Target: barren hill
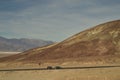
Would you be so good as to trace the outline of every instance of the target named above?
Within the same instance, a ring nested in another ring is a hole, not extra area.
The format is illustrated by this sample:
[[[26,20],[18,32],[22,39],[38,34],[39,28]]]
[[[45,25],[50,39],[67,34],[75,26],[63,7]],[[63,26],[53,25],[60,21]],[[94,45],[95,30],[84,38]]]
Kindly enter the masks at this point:
[[[116,58],[120,59],[120,20],[115,20],[117,21],[113,21],[98,25],[94,27],[79,33],[59,43],[49,46],[48,46],[41,48],[32,49],[24,52],[24,53],[4,58],[3,57],[0,61],[13,61],[11,60],[18,61],[33,61],[37,62],[44,60],[49,60],[47,61],[53,60],[57,60],[72,59],[70,60],[85,58],[81,60],[86,60],[88,57],[91,60],[103,59],[103,60],[108,58],[108,61]]]

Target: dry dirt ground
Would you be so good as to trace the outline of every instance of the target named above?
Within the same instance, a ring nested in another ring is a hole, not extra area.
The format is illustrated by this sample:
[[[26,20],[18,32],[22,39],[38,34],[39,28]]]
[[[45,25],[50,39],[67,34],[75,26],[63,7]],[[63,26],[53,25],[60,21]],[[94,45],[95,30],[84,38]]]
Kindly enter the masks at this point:
[[[120,80],[120,67],[113,67],[109,68],[97,68],[91,69],[93,68],[85,69],[64,69],[62,70],[63,69],[57,70],[43,70],[27,71],[14,71],[0,72],[0,80]],[[90,65],[90,63],[83,64],[75,62],[74,63],[70,64],[72,63],[63,63],[60,65],[61,64],[56,64],[48,63],[44,64],[41,66],[37,64],[30,64],[23,66],[24,65],[20,63],[18,64],[13,64],[13,66],[17,65],[20,66],[15,68],[29,68],[31,67],[29,66],[33,67],[37,67],[35,68],[42,67],[46,67],[51,64],[53,66],[57,65],[64,66],[90,66],[92,65],[93,67],[93,64]],[[118,64],[101,64],[103,63],[99,64],[99,66],[104,66],[107,65],[105,66],[114,65],[120,65]],[[3,64],[3,68],[2,66],[2,63],[0,63],[0,69],[5,69]],[[94,66],[98,66],[97,64],[94,64]],[[10,68],[8,64],[8,66],[4,65],[9,68]],[[12,67],[14,68],[16,67]]]
[[[0,58],[5,57],[16,54],[21,53],[19,52],[0,52]]]
[[[5,57],[12,55],[14,54],[4,54],[0,53],[0,58]]]
[[[35,71],[12,71],[4,72],[0,72],[0,80],[120,80],[120,68],[103,68],[99,69],[95,68],[97,69],[77,69],[73,70],[75,69],[69,70],[45,70],[39,71],[41,70]]]

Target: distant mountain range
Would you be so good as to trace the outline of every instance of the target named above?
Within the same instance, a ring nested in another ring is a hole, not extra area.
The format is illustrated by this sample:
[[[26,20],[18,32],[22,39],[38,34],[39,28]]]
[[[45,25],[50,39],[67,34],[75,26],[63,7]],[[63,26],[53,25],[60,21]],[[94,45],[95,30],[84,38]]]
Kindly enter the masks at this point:
[[[49,45],[54,43],[52,41],[48,41],[37,39],[30,39],[24,38],[18,39],[12,38],[14,39],[8,39],[4,37],[1,37],[0,35],[0,51],[12,51],[23,52],[24,51],[32,48],[44,46]]]

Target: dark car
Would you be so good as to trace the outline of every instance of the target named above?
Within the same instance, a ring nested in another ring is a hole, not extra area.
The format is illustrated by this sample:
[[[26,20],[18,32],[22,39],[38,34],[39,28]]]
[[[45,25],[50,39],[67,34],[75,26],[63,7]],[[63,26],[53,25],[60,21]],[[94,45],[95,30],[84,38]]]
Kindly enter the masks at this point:
[[[53,69],[52,66],[47,66],[47,69]]]
[[[63,68],[59,66],[55,66],[55,69],[61,69]]]

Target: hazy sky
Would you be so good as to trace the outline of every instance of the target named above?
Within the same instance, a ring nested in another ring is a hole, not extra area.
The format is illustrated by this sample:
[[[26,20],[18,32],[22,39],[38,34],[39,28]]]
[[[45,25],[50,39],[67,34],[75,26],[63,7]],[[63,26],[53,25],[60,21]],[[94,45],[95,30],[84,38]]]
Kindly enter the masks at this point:
[[[81,31],[107,21],[116,20],[120,19],[120,0],[0,0],[0,36],[1,36],[9,38],[34,38],[48,40],[56,41],[60,41],[65,39]]]

